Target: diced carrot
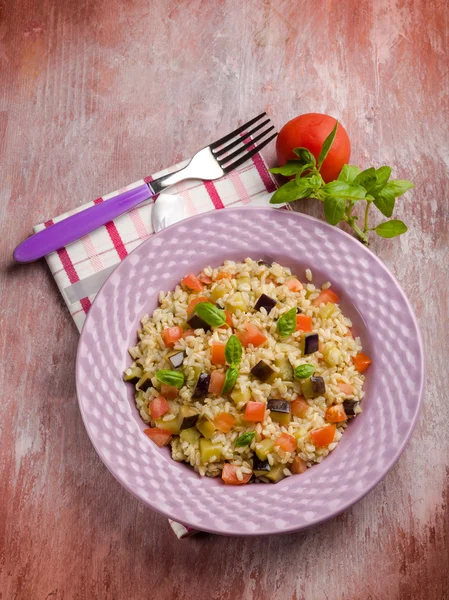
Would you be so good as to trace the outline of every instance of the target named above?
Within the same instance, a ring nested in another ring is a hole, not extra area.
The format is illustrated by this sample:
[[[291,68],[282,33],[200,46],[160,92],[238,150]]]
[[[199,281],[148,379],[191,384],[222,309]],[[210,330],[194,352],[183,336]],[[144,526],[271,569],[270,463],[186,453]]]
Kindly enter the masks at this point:
[[[211,360],[213,364],[218,365],[226,365],[225,352],[225,348],[227,344],[213,341],[211,349]]]
[[[212,283],[212,278],[208,276],[203,273],[200,273],[198,277],[199,281],[204,284],[207,285]]]
[[[178,326],[169,327],[164,329],[162,335],[164,343],[167,347],[172,346],[183,336],[183,331],[182,327]]]
[[[190,273],[183,279],[182,279],[181,283],[190,289],[196,291],[203,291],[203,288],[204,289],[202,284],[196,276],[192,273]]]
[[[241,481],[237,475],[237,471],[240,467],[226,463],[223,468],[222,474],[222,478],[225,484],[232,485],[242,485],[248,483],[252,476],[252,472],[248,474],[243,472]]]
[[[223,271],[221,272],[220,272],[216,275],[215,280],[218,281],[224,279],[232,279],[233,277],[233,275],[232,274],[228,272]]]
[[[194,336],[195,330],[193,329],[187,329],[183,334],[182,336],[184,339],[190,336]]]
[[[200,296],[191,300],[188,305],[187,310],[188,315],[190,315],[193,311],[196,305],[200,303],[207,302],[211,302],[208,298]]]
[[[177,398],[179,393],[179,389],[174,386],[162,383],[161,386],[161,393],[166,399],[173,400]]]
[[[237,420],[230,414],[225,412],[222,412],[217,415],[214,420],[215,427],[220,431],[224,433],[228,433],[232,428]]]
[[[171,433],[167,431],[157,428],[148,428],[143,431],[158,447],[162,447],[168,444],[171,438]]]
[[[301,395],[290,403],[291,414],[296,417],[303,418],[309,409],[309,405],[303,397]]]
[[[285,284],[291,292],[298,292],[302,290],[303,286],[300,281],[296,278],[293,278],[286,281]]]
[[[246,404],[244,416],[244,420],[248,422],[263,422],[265,415],[266,404],[264,402],[250,401]]]
[[[297,443],[296,438],[287,433],[282,433],[277,439],[274,446],[278,446],[286,452],[292,452],[296,449]]]
[[[338,384],[337,385],[342,392],[347,395],[354,395],[354,387],[350,384],[342,382],[338,382]]]
[[[289,468],[292,474],[300,474],[304,473],[307,469],[307,466],[305,461],[298,456],[295,456],[295,457]]]
[[[312,317],[301,314],[296,315],[296,331],[312,332]]]
[[[170,410],[170,406],[167,401],[165,397],[161,395],[154,399],[150,403],[150,411],[151,415],[155,420],[160,418]]]
[[[210,379],[209,387],[208,389],[209,393],[220,395],[223,389],[225,378],[225,372],[215,370],[211,372]]]
[[[312,302],[313,306],[319,306],[322,304],[326,304],[330,302],[337,304],[339,301],[339,296],[331,290],[329,289],[324,289],[326,290],[322,290],[318,297]]]
[[[342,404],[337,404],[339,405],[334,405],[330,407],[326,410],[325,417],[326,420],[332,423],[342,422],[347,420],[347,416],[345,412],[344,408]]]
[[[368,356],[363,353],[360,353],[353,357],[352,361],[356,369],[359,373],[364,373],[372,363],[371,359]]]
[[[335,435],[336,429],[336,425],[328,425],[313,431],[312,430],[311,435],[312,441],[318,446],[322,447],[327,446],[333,442]]]
[[[243,346],[246,347],[251,344],[255,347],[260,346],[265,343],[267,339],[264,333],[263,333],[253,325],[247,322],[244,327],[245,327],[245,331],[237,332],[236,334]]]

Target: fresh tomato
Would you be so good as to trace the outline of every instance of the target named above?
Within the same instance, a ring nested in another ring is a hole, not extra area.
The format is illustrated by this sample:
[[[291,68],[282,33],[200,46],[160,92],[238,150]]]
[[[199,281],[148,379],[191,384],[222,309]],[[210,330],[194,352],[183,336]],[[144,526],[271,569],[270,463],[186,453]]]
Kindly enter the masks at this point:
[[[167,347],[172,346],[182,337],[184,332],[181,326],[174,326],[170,327],[164,329],[162,336],[164,343]]]
[[[168,444],[171,438],[171,433],[167,431],[157,428],[148,428],[143,431],[158,447],[162,447]]]
[[[223,389],[225,378],[225,372],[215,370],[211,373],[209,386],[208,391],[213,394],[220,395]]]
[[[298,314],[296,317],[296,331],[312,332],[312,318],[309,316]]]
[[[225,484],[232,485],[242,485],[248,483],[252,476],[252,473],[246,474],[242,474],[243,478],[240,480],[237,476],[237,470],[239,467],[227,463],[223,466],[222,477]]]
[[[179,393],[179,389],[174,386],[162,383],[161,386],[161,393],[166,399],[173,400],[177,398]]]
[[[342,392],[347,395],[354,395],[354,387],[350,384],[342,382],[339,382],[337,385]]]
[[[194,309],[197,304],[211,301],[208,298],[200,296],[191,300],[188,305],[187,310],[188,315],[192,314]]]
[[[267,339],[265,335],[258,329],[253,325],[249,323],[245,323],[245,331],[235,333],[236,334],[243,346],[246,347],[251,344],[255,347],[260,346],[265,343]]]
[[[233,326],[232,315],[231,311],[225,310],[226,323],[231,327]]]
[[[212,283],[212,278],[208,276],[203,273],[200,273],[198,277],[199,281],[204,284],[208,285],[208,284]]]
[[[336,429],[336,425],[328,425],[319,429],[311,431],[311,435],[312,441],[318,446],[322,447],[327,446],[333,442],[335,435]]]
[[[301,418],[303,418],[309,409],[309,405],[303,397],[299,395],[299,397],[292,401],[290,405],[291,413],[294,416]]]
[[[170,410],[170,406],[167,401],[165,397],[161,395],[151,401],[150,406],[150,411],[152,416],[155,420],[160,418]]]
[[[347,420],[347,416],[344,409],[343,404],[335,405],[330,407],[326,410],[325,417],[326,420],[332,423],[342,422]]]
[[[286,452],[293,452],[296,448],[297,443],[296,438],[287,433],[282,433],[277,439],[274,445],[279,447]]]
[[[225,352],[225,348],[227,344],[213,341],[211,349],[211,360],[213,364],[218,365],[226,365]]]
[[[298,292],[302,290],[303,289],[303,285],[301,283],[297,278],[293,278],[286,281],[285,284],[290,291],[294,292]]]
[[[353,357],[352,361],[356,369],[359,373],[364,373],[372,363],[371,359],[368,356],[363,353],[360,353]]]
[[[335,126],[336,119],[328,115],[313,113],[308,113],[297,117],[288,122],[279,132],[276,142],[276,149],[278,165],[282,167],[288,160],[297,158],[293,152],[294,148],[302,147],[306,148],[318,159],[323,143]],[[333,181],[337,178],[344,164],[348,163],[350,156],[350,143],[348,135],[343,126],[339,123],[334,141],[322,166],[320,172],[325,182]]]
[[[244,420],[248,422],[263,422],[265,415],[266,404],[263,402],[250,401],[246,404],[244,416]]]
[[[224,279],[232,279],[233,277],[233,275],[232,274],[228,272],[223,271],[218,273],[215,279],[217,281]]]
[[[225,412],[222,412],[217,415],[214,420],[215,427],[220,431],[224,433],[228,433],[232,428],[237,420],[230,414]]]
[[[188,288],[195,291],[203,291],[203,286],[199,279],[192,273],[190,273],[180,282]]]
[[[306,461],[302,460],[299,456],[296,456],[290,466],[290,470],[292,474],[300,474],[304,473],[307,469]]]
[[[193,329],[188,329],[183,333],[182,337],[185,338],[189,337],[190,336],[194,336],[195,332],[195,330]]]
[[[337,304],[339,301],[339,297],[336,293],[329,289],[326,289],[321,291],[319,295],[312,303],[315,307],[322,305],[320,304],[325,304],[332,303]]]

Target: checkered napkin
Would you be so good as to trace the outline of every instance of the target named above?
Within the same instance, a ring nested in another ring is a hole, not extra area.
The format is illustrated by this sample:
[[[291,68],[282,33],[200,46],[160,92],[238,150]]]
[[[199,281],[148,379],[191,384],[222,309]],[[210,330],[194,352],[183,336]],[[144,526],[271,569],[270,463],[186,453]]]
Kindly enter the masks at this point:
[[[108,276],[121,261],[133,250],[154,233],[152,225],[152,212],[155,201],[153,197],[129,212],[110,222],[68,246],[46,256],[46,261],[79,331],[80,331],[96,294]],[[194,180],[184,181],[170,188],[169,193],[181,196],[185,203],[185,216],[187,217],[217,209],[247,205],[267,205],[272,193],[277,189],[277,184],[270,174],[260,154],[256,154],[248,162],[219,180],[209,182]],[[132,189],[184,166],[187,161],[138,181],[120,190],[113,192],[34,227],[34,231],[37,232],[89,207],[106,200],[124,191]],[[179,539],[197,532],[176,522],[170,521],[170,525]]]

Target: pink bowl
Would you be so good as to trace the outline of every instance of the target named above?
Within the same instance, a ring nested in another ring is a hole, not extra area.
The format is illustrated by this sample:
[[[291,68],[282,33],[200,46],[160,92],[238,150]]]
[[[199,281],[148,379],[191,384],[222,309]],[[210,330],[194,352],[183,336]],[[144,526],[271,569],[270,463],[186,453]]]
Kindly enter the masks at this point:
[[[225,535],[257,535],[295,531],[329,519],[362,498],[384,477],[403,451],[416,423],[423,395],[424,363],[421,337],[412,309],[398,283],[379,259],[356,240],[339,229],[305,215],[268,208],[237,208],[207,213],[181,222],[157,234],[141,245],[115,269],[97,296],[83,328],[78,349],[76,373],[78,399],[86,429],[97,452],[107,467],[125,488],[156,511],[193,528]],[[197,272],[207,265],[218,266],[226,259],[241,260],[248,258],[272,260],[289,267],[303,279],[305,268],[312,268],[315,285],[329,280],[340,296],[343,310],[353,320],[354,328],[373,364],[367,373],[362,414],[350,424],[337,448],[321,463],[300,476],[292,476],[275,485],[224,486],[221,479],[200,478],[189,466],[172,461],[168,448],[159,449],[142,433],[145,426],[135,409],[131,388],[122,381],[122,372],[130,363],[126,348],[135,344],[140,317],[156,309],[159,290],[171,290],[189,271]]]

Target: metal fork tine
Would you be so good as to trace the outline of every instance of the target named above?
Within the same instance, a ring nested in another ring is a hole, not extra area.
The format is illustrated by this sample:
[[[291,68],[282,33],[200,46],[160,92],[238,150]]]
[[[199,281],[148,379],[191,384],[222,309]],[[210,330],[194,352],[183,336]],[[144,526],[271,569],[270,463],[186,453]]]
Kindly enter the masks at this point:
[[[265,137],[265,135],[274,129],[274,126],[271,126],[263,132],[235,151],[229,155],[226,156],[219,160],[218,161],[221,166],[231,160],[237,157],[244,152],[250,149],[250,147],[260,140]]]
[[[219,149],[218,151],[214,152],[216,158],[221,156],[222,154],[227,152],[236,146],[242,144],[245,138],[250,137],[266,125],[270,123],[270,119],[267,119],[255,127],[251,131],[245,132],[245,135],[240,135],[237,139],[229,144],[223,148]]]
[[[266,115],[266,112],[264,112],[227,135],[220,139],[212,143],[209,147],[212,149],[214,149],[230,140],[237,135],[245,131],[245,129],[249,127],[255,123],[260,119]]]
[[[222,167],[225,174],[236,168],[248,160],[258,152],[261,150],[271,141],[278,135],[277,132],[262,142],[257,146],[246,153],[240,158],[230,165],[225,166],[227,167]]]

